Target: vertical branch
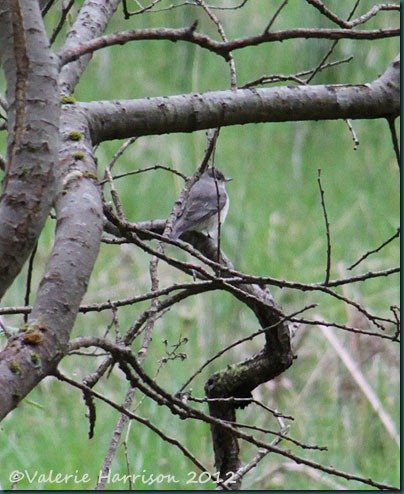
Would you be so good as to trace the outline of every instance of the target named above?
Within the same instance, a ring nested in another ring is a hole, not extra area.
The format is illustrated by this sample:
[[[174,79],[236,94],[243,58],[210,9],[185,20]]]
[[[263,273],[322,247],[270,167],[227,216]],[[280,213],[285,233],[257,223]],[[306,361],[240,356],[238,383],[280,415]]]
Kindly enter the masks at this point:
[[[55,185],[53,164],[57,161],[59,109],[60,104],[57,83],[57,61],[50,50],[38,3],[21,0],[7,3],[3,0],[0,4],[0,64],[3,68],[7,87],[7,102],[2,99],[2,105],[8,107],[7,121],[8,135],[8,156],[5,176],[3,182],[0,210],[2,221],[0,225],[0,298],[4,294],[15,278],[30,255],[44,225],[54,198]]]
[[[318,169],[318,175],[317,179],[319,187],[321,198],[321,202],[325,223],[326,230],[327,246],[326,274],[324,284],[327,285],[330,279],[331,257],[331,246],[330,231],[328,217],[325,202],[324,191],[322,187],[321,180],[321,169]]]
[[[224,42],[228,42],[228,39],[226,35],[221,22],[213,13],[205,2],[204,0],[198,0],[198,2],[202,7],[210,18],[215,24],[221,37]],[[237,89],[237,80],[235,64],[234,57],[230,51],[228,54],[228,60],[230,69],[231,85],[231,89]]]
[[[107,482],[108,474],[110,473],[113,460],[115,458],[121,438],[129,421],[128,414],[121,413],[109,445],[102,467],[102,473],[96,486],[96,490],[104,490]],[[152,338],[152,334],[158,310],[159,303],[158,296],[152,299],[148,312],[149,316],[146,325],[141,348],[139,351],[139,365],[143,366]],[[105,171],[105,175],[111,186],[111,193],[114,199],[114,203],[118,210],[118,213],[122,213],[119,199],[113,184],[113,180],[111,174],[111,170],[117,159],[126,149],[131,144],[136,141],[136,136],[127,141],[116,154],[111,162]],[[159,291],[159,281],[157,273],[158,265],[158,258],[156,255],[151,258],[149,271],[151,279],[151,287],[152,291]],[[124,409],[129,409],[131,406],[135,397],[136,387],[131,383],[126,394],[124,404]],[[159,252],[164,253],[164,245],[161,241],[158,247]],[[125,457],[127,461],[127,455]]]
[[[221,218],[220,203],[220,199],[218,186],[217,181],[214,174],[216,191],[216,195],[218,215],[217,238],[217,252],[216,261],[220,263],[221,245],[221,229],[222,223]],[[216,147],[217,140],[219,136],[220,131],[220,127],[214,130],[214,132],[212,136],[209,140],[208,150],[204,159],[204,160],[209,159],[210,155],[212,155],[212,164],[214,167],[214,154]]]
[[[33,266],[34,260],[38,245],[38,243],[36,243],[29,259],[27,278],[26,285],[26,290],[24,300],[24,305],[27,306],[29,305],[30,291],[31,293],[32,276]],[[24,323],[27,323],[28,319],[28,313],[24,313]]]
[[[400,151],[395,124],[395,120],[391,118],[392,119],[387,119],[390,131],[392,137],[393,145],[397,161],[399,168],[401,167],[400,156]]]
[[[116,427],[109,445],[107,453],[104,459],[103,463],[95,490],[105,490],[106,482],[107,484],[108,475],[111,470],[112,462],[115,457],[118,446],[123,433],[128,422],[129,418],[127,414],[121,413]],[[128,409],[131,407],[135,394],[136,389],[131,385],[127,392],[124,403],[124,408]]]

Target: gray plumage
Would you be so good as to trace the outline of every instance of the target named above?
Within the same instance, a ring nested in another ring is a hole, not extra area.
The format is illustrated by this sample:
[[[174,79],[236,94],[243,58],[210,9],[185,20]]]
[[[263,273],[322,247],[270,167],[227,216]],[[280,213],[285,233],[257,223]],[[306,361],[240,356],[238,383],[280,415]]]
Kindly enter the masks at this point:
[[[217,168],[209,168],[193,186],[183,206],[182,211],[174,223],[172,233],[172,238],[177,239],[184,233],[188,231],[198,231],[209,235],[217,233],[219,217],[222,225],[227,215],[229,204],[228,196],[225,190],[225,183],[232,179],[226,178]]]

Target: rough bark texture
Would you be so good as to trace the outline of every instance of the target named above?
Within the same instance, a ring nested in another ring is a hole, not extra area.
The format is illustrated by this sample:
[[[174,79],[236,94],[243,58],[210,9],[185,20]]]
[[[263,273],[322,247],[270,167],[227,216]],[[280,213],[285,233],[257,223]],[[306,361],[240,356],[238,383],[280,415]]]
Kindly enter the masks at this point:
[[[5,292],[33,248],[54,200],[57,220],[54,245],[38,290],[36,300],[28,322],[17,335],[11,338],[0,356],[0,419],[8,414],[41,379],[52,373],[65,352],[81,299],[85,292],[99,248],[102,229],[102,215],[101,192],[97,182],[97,171],[86,118],[77,106],[65,105],[59,122],[61,100],[57,82],[57,77],[72,90],[84,68],[83,62],[70,73],[58,74],[55,55],[49,49],[37,2],[26,1],[8,2],[4,0],[0,5],[0,35],[6,48],[2,60],[8,76],[9,122],[9,136],[12,141],[8,151],[9,161],[6,182],[0,205],[0,258],[2,263],[0,290]],[[74,25],[68,38],[80,42],[79,32],[90,31],[93,36],[102,33],[118,1],[110,2],[108,9],[101,8],[104,1],[86,1],[82,14]],[[18,38],[18,52],[8,43],[13,31]],[[7,200],[8,189],[14,191],[18,200]],[[11,15],[20,16],[13,25]],[[57,190],[56,201],[54,196],[55,185]],[[38,155],[42,160],[32,160]]]
[[[290,87],[226,91],[125,101],[96,102],[61,105],[61,95],[70,95],[91,58],[89,53],[61,68],[57,56],[51,51],[40,13],[39,2],[31,0],[0,0],[0,60],[5,72],[9,107],[8,116],[8,161],[0,204],[0,298],[12,283],[35,245],[52,205],[55,206],[57,220],[54,243],[28,323],[14,336],[10,337],[7,345],[0,355],[0,419],[7,415],[43,378],[54,371],[66,351],[69,337],[99,249],[103,220],[100,188],[96,180],[96,164],[92,147],[101,141],[139,135],[186,132],[215,127],[250,123],[348,118],[393,118],[399,115],[399,59],[395,61],[380,78],[369,84]],[[225,288],[253,310],[265,332],[266,345],[261,352],[212,376],[205,386],[209,397],[240,397],[248,399],[256,386],[274,377],[291,365],[293,357],[290,346],[288,326],[280,310],[265,290],[253,285],[229,285]],[[73,51],[82,43],[100,37],[120,0],[85,0],[74,24],[68,32],[62,53]],[[240,461],[237,441],[220,427],[212,428],[217,466],[223,474],[237,469]],[[232,403],[225,407],[211,403],[211,413],[216,417],[234,421],[236,409]],[[199,246],[206,256],[212,246]]]
[[[9,103],[8,122],[8,161],[0,204],[0,299],[23,266],[35,244],[44,225],[54,198],[54,174],[53,163],[57,161],[59,121],[59,95],[57,77],[57,59],[50,49],[48,40],[44,32],[41,15],[37,2],[22,0],[12,2],[1,0],[0,5],[0,61],[4,68],[7,85],[7,98]]]
[[[210,377],[205,385],[205,391],[208,398],[246,398],[245,402],[224,402],[210,401],[209,406],[210,414],[216,418],[229,422],[236,422],[236,409],[248,405],[253,390],[259,385],[269,381],[285,371],[293,363],[293,353],[291,347],[289,326],[280,307],[275,302],[267,289],[252,284],[234,285],[233,295],[248,306],[255,314],[260,324],[261,328],[265,329],[265,346],[259,353],[239,363],[230,365]],[[239,447],[237,439],[231,432],[217,425],[211,425],[216,470],[220,472],[220,477],[225,480],[238,470],[241,464]],[[206,256],[212,260],[217,260],[217,247],[211,239],[192,232],[188,237],[192,244]],[[231,262],[221,252],[220,263],[225,267],[233,269]],[[238,481],[228,485],[233,489],[239,489],[242,482]]]
[[[7,346],[0,356],[0,418],[4,417],[42,379],[53,372],[66,351],[70,332],[73,326],[82,297],[85,292],[95,259],[98,253],[102,228],[102,206],[100,189],[96,179],[96,170],[94,158],[88,150],[92,148],[86,129],[86,121],[77,114],[73,108],[66,107],[62,113],[61,129],[64,136],[60,147],[59,164],[57,171],[59,187],[55,206],[57,218],[55,243],[39,288],[34,306],[28,322],[15,337],[10,338]],[[72,129],[82,135],[81,141],[71,141]],[[74,160],[73,155],[79,153],[82,158]]]
[[[397,57],[381,77],[368,84],[348,85],[288,86],[271,88],[228,90],[186,95],[115,101],[100,101],[80,104],[87,113],[94,142],[138,135],[149,135],[176,132],[192,132],[198,130],[233,125],[262,122],[277,122],[311,120],[342,119],[396,118],[400,113],[400,61]]]

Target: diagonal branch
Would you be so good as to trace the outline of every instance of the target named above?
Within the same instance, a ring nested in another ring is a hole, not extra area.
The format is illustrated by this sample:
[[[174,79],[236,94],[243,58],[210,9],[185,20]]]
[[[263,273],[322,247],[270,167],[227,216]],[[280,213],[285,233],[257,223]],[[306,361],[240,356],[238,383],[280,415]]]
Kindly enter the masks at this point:
[[[63,138],[57,170],[58,191],[55,206],[57,218],[56,234],[52,252],[47,263],[44,275],[38,289],[35,304],[27,324],[14,336],[8,340],[8,344],[1,354],[0,365],[0,419],[8,414],[38,382],[48,375],[52,373],[65,353],[70,334],[98,252],[102,230],[102,207],[100,189],[96,181],[95,157],[89,152],[91,145],[85,119],[75,109],[66,107],[63,113],[61,131]],[[80,155],[81,159],[74,161],[73,155]],[[72,141],[69,136],[75,137]],[[80,140],[76,140],[79,134]]]

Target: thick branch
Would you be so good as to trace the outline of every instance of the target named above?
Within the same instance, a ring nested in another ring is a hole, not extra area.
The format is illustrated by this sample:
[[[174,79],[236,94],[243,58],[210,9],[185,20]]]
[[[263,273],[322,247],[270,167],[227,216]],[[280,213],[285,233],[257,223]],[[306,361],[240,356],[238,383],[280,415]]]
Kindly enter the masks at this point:
[[[232,125],[263,122],[299,121],[304,120],[394,118],[400,114],[400,61],[397,57],[381,77],[369,84],[351,85],[289,86],[231,91],[219,91],[196,94],[149,98],[134,100],[106,101],[85,103],[79,105],[87,112],[94,142],[100,142],[105,140],[126,138],[135,135],[149,135],[179,132],[186,132]]]
[[[0,299],[24,264],[37,240],[48,215],[54,196],[54,180],[52,164],[56,161],[58,140],[59,103],[57,81],[57,67],[55,56],[50,51],[38,4],[29,0],[22,0],[13,2],[0,1],[0,55],[7,82],[9,107],[8,116],[8,160],[0,204]]]
[[[84,117],[73,108],[66,107],[62,114],[61,133],[64,137],[60,150],[60,157],[57,169],[58,193],[55,207],[57,217],[56,236],[54,246],[37,293],[36,301],[27,326],[9,340],[0,360],[0,419],[13,409],[22,398],[42,379],[53,372],[66,350],[70,332],[72,328],[98,252],[102,227],[102,210],[100,189],[96,180],[95,160],[90,151],[92,147],[88,139],[89,135]]]
[[[69,51],[73,51],[79,49],[82,44],[86,42],[92,42],[93,39],[103,33],[106,27],[108,22],[119,5],[120,0],[86,0],[80,10],[80,12],[75,22],[66,37],[66,41],[64,45],[64,50]],[[60,85],[62,94],[70,94],[74,92],[74,89],[78,82],[80,77],[86,68],[93,54],[89,53],[68,67],[62,67],[60,78]]]

